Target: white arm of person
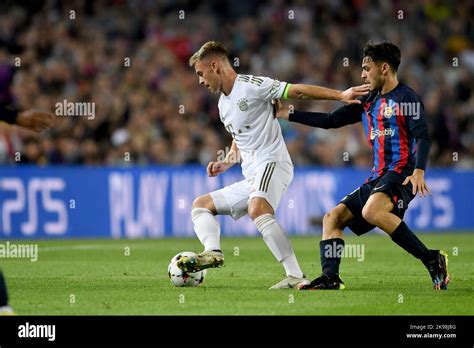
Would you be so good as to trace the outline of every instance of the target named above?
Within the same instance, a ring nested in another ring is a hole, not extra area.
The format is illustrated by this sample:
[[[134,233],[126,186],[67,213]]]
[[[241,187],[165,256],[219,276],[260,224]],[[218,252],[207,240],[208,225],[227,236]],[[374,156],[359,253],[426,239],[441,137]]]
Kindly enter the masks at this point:
[[[210,162],[207,167],[207,173],[209,177],[214,177],[226,171],[239,161],[238,160],[240,153],[234,140],[231,146],[231,148],[226,157],[223,161],[217,162]]]
[[[362,85],[348,88],[344,91],[336,90],[314,85],[300,84],[292,84],[288,83],[283,94],[283,99],[303,99],[326,100],[335,100],[350,104],[359,104],[362,102],[356,98],[360,96],[363,96],[369,93],[369,85]]]

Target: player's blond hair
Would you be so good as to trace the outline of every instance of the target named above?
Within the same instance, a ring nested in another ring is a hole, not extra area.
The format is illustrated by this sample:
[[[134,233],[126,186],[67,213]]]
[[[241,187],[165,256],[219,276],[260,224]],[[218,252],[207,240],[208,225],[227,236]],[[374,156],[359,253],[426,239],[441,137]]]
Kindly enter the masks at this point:
[[[196,62],[210,56],[216,56],[228,59],[228,52],[224,45],[217,41],[209,41],[203,44],[201,48],[190,57],[189,62],[189,66],[192,67],[196,64]]]

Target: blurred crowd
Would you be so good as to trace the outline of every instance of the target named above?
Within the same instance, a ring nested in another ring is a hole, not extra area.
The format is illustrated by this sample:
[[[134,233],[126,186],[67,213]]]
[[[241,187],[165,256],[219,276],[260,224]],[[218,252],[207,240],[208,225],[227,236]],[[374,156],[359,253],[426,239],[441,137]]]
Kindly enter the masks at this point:
[[[398,79],[410,86],[422,97],[433,140],[429,166],[474,167],[474,3],[470,1],[371,1],[367,0],[269,1],[231,0],[199,1],[39,1],[24,7],[9,1],[0,4],[0,101],[12,101],[22,108],[35,108],[55,112],[56,104],[65,101],[95,103],[95,117],[75,116],[57,116],[54,129],[38,136],[0,122],[0,164],[81,164],[88,165],[205,164],[217,158],[219,151],[229,147],[232,140],[220,122],[217,106],[218,96],[199,85],[194,70],[187,65],[188,57],[208,40],[219,40],[228,47],[237,72],[272,77],[288,82],[315,84],[338,89],[361,84],[361,51],[367,41],[392,41],[401,47],[402,58]],[[371,154],[359,125],[326,131],[280,121],[294,165],[359,166],[371,166]],[[294,103],[296,109],[327,112],[340,106],[337,102],[299,101]]]

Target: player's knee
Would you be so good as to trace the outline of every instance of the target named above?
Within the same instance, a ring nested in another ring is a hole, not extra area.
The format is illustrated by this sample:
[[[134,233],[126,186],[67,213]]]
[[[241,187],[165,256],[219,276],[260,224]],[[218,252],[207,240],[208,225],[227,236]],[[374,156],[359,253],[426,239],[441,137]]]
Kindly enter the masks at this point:
[[[254,220],[260,216],[266,214],[273,214],[273,210],[266,201],[259,199],[252,199],[249,205],[248,210],[248,214],[251,219]]]
[[[192,208],[205,208],[206,202],[206,200],[204,196],[197,196],[199,197],[195,198],[192,204]]]
[[[324,215],[323,220],[323,225],[326,226],[334,227],[336,228],[340,226],[340,222],[341,220],[339,215],[336,211],[332,210]]]
[[[258,217],[264,214],[260,206],[256,204],[252,204],[254,205],[250,205],[248,209],[248,214],[251,219],[254,220]]]
[[[368,222],[373,225],[377,225],[378,221],[378,210],[372,205],[365,205],[362,210],[362,217]]]
[[[209,210],[213,213],[215,214],[215,208],[212,199],[209,195],[205,195],[197,197],[193,202],[192,207],[193,208],[204,208]]]

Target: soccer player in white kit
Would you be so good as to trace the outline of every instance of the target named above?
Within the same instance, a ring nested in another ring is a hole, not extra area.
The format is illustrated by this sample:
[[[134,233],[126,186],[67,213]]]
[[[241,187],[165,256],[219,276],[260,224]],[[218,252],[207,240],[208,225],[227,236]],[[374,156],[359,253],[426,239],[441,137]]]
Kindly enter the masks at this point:
[[[225,261],[220,244],[220,227],[214,215],[229,215],[236,220],[248,214],[278,262],[283,264],[287,277],[269,289],[292,288],[303,282],[308,282],[300,268],[287,233],[276,221],[274,215],[282,196],[293,179],[293,165],[285,144],[279,123],[274,114],[272,100],[281,98],[316,99],[338,100],[349,103],[358,103],[355,97],[366,94],[366,88],[361,86],[351,88],[343,92],[312,85],[292,84],[265,77],[237,74],[231,66],[226,48],[220,42],[208,41],[189,59],[189,65],[194,67],[200,83],[212,92],[221,93],[218,104],[221,121],[233,138],[231,149],[223,161],[209,163],[207,169],[208,176],[213,177],[223,173],[241,159],[242,172],[245,179],[221,189],[199,197],[194,200],[191,213],[195,232],[204,247],[204,252],[194,257],[183,257],[177,262],[178,267],[186,271],[196,271],[212,267],[221,267]]]

